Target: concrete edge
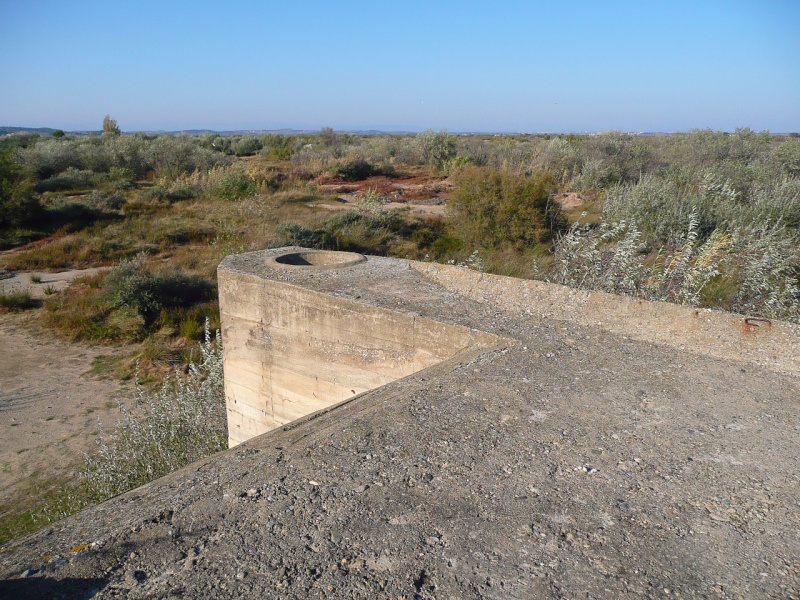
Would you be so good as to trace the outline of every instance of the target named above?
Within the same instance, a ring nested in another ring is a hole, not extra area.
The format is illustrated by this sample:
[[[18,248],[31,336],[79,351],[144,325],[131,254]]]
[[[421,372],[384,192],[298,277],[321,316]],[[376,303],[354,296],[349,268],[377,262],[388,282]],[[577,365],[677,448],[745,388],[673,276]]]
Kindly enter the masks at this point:
[[[662,302],[645,301],[598,291],[579,290],[562,285],[477,272],[468,268],[427,262],[409,261],[410,267],[449,290],[481,303],[490,304],[509,311],[538,318],[565,321],[595,327],[640,341],[668,346],[682,351],[725,360],[732,360],[755,364],[780,373],[800,375],[800,325],[783,321],[756,319],[743,315],[711,309],[703,309]]]
[[[272,434],[282,431],[287,432],[297,429],[329,413],[355,403],[369,400],[368,396],[378,393],[382,393],[388,386],[401,385],[407,381],[421,377],[429,377],[441,372],[448,372],[458,367],[478,359],[483,358],[492,353],[503,352],[508,348],[516,344],[516,340],[509,340],[509,345],[485,346],[463,349],[453,356],[446,360],[416,372],[400,378],[377,388],[363,392],[330,406],[304,416],[282,426],[253,438],[235,447],[236,448],[246,447],[249,443],[261,440]]]

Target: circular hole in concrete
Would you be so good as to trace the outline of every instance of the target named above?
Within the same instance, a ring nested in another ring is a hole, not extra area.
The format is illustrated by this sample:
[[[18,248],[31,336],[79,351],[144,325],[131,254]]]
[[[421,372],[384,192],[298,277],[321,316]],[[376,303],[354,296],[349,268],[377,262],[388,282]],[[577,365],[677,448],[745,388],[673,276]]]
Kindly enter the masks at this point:
[[[346,267],[357,264],[366,260],[364,256],[360,254],[351,252],[327,251],[302,251],[298,252],[290,252],[276,256],[272,259],[276,265],[286,267],[308,267],[320,269],[329,269]]]

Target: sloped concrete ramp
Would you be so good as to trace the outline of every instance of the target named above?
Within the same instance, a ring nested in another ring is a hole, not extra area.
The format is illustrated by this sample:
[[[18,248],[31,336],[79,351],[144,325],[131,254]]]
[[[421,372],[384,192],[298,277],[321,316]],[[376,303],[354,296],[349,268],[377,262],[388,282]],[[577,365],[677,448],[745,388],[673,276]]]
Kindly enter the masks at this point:
[[[222,453],[0,548],[0,593],[9,597],[192,598],[791,598],[800,596],[800,419],[800,382],[794,350],[799,328],[785,323],[745,324],[746,316],[699,312],[647,304],[625,304],[626,320],[602,314],[619,306],[612,297],[592,296],[566,303],[570,291],[468,272],[376,257],[339,270],[276,270],[266,265],[269,252],[236,258],[236,269],[320,294],[498,336],[513,342],[464,351],[444,361],[259,436]],[[681,336],[675,320],[697,323],[701,344],[646,335],[659,324]]]

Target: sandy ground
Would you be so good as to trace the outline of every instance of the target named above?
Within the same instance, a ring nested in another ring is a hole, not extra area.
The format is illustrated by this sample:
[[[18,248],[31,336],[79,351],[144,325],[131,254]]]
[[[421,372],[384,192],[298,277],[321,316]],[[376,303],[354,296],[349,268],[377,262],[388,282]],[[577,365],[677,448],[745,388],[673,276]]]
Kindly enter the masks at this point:
[[[23,290],[29,290],[34,298],[42,298],[46,297],[45,289],[50,288],[56,291],[60,291],[67,288],[72,280],[83,276],[92,275],[109,267],[98,267],[82,270],[70,270],[58,272],[37,271],[33,272],[18,273],[9,278],[0,279],[0,293],[6,293]],[[37,283],[32,282],[32,278],[38,276],[41,280]]]
[[[34,490],[40,492],[47,487],[74,476],[74,469],[81,463],[84,453],[93,449],[100,424],[106,429],[118,419],[117,400],[132,397],[132,390],[114,379],[105,379],[89,372],[95,359],[120,353],[126,350],[104,347],[92,347],[58,341],[26,324],[26,315],[0,315],[0,445],[0,511],[11,509]],[[42,286],[49,280],[60,286],[67,274],[43,274]],[[0,284],[7,285],[14,280],[2,280]]]

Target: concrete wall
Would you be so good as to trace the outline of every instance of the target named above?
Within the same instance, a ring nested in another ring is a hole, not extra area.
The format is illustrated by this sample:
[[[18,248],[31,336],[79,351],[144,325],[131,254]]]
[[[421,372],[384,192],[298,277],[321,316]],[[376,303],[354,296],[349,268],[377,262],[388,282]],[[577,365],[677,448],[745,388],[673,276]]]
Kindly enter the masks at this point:
[[[365,305],[253,274],[227,271],[221,268],[218,275],[224,354],[225,385],[230,447],[284,424],[443,361],[469,348],[498,345],[499,337],[462,327],[448,325],[413,315]]]

